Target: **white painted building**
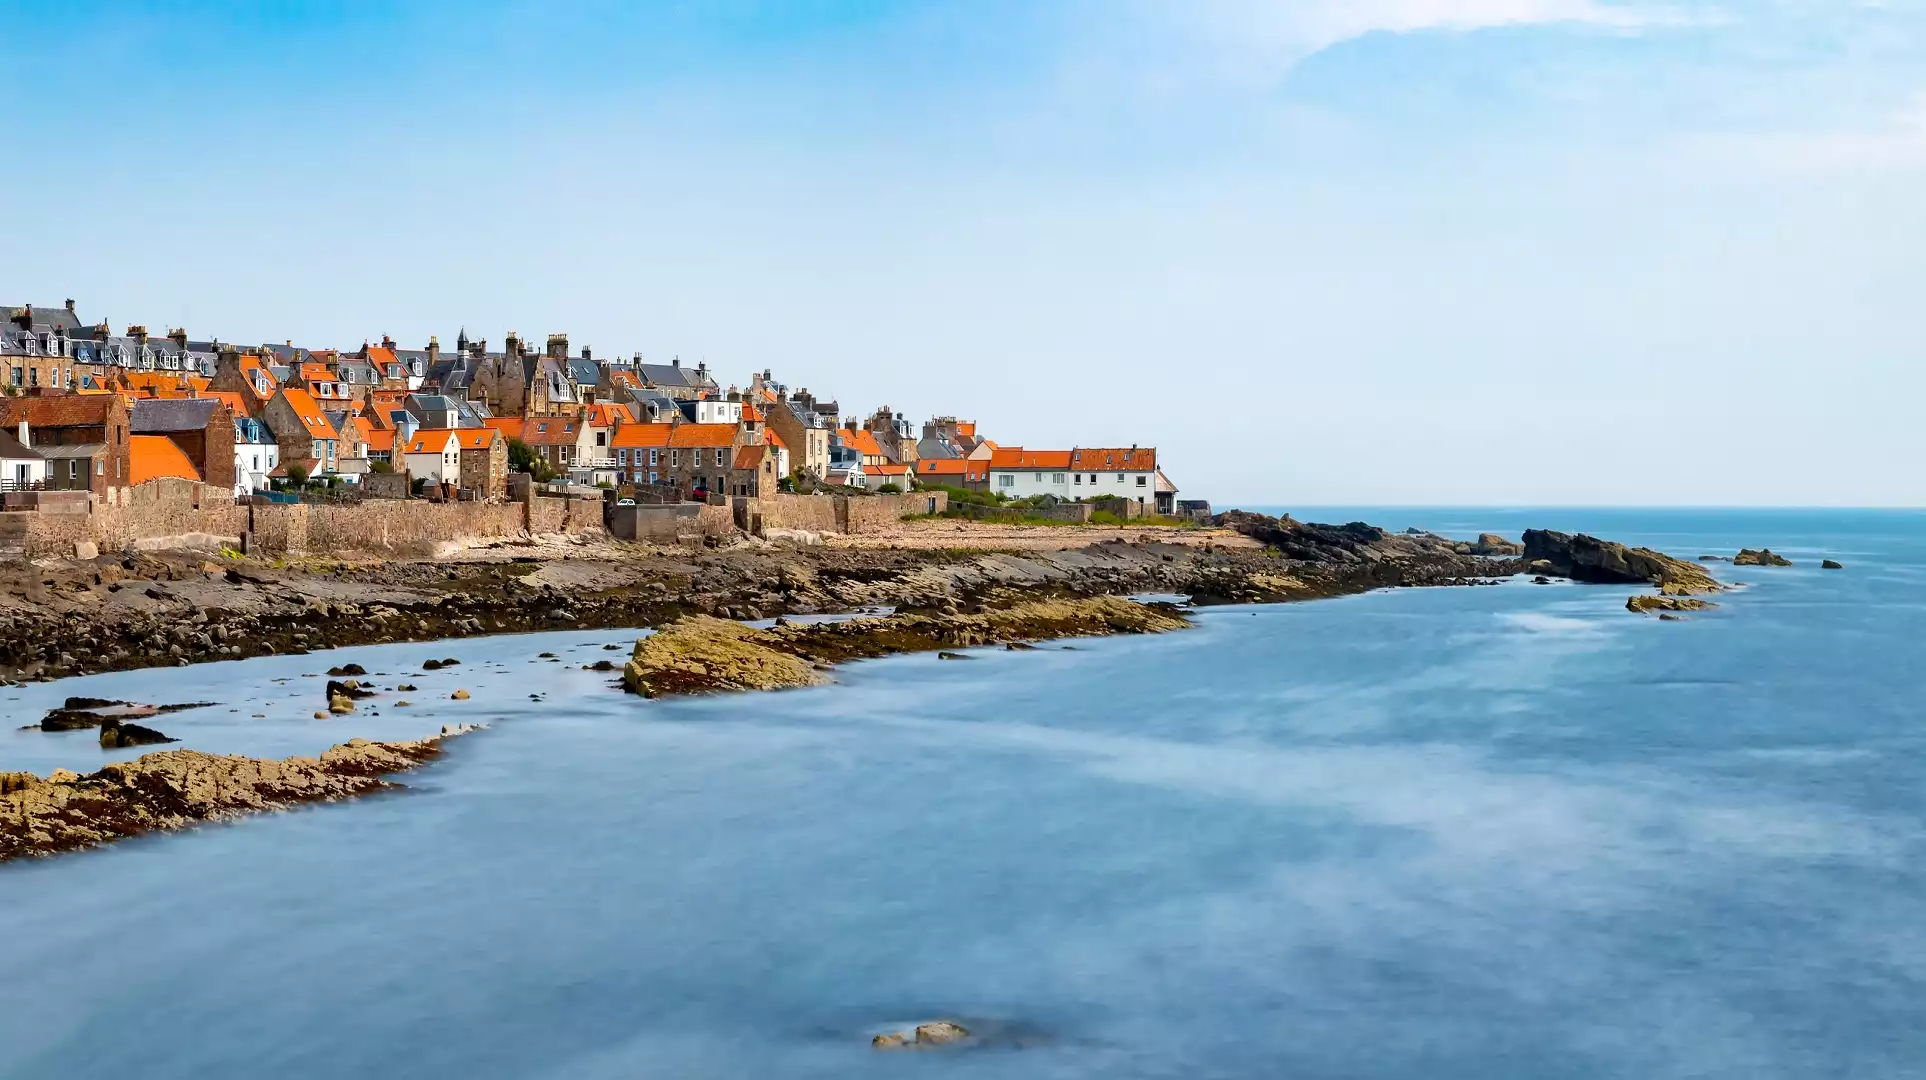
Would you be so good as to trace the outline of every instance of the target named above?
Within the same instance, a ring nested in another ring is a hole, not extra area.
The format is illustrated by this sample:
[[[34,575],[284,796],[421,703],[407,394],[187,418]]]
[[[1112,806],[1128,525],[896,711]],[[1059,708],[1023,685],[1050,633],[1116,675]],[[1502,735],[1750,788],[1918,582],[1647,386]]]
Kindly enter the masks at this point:
[[[989,491],[1015,500],[1042,495],[1050,495],[1067,501],[1076,498],[1071,492],[1071,469],[1072,451],[1034,451],[1016,447],[996,449],[992,454],[989,465]]]
[[[1098,449],[1080,448],[1072,451],[1070,463],[1072,497],[1088,499],[1107,497],[1127,498],[1148,507],[1156,506],[1158,464],[1154,448],[1131,447],[1127,449]]]
[[[267,490],[271,486],[269,476],[279,466],[279,447],[269,429],[261,421],[245,416],[236,416],[234,420],[235,432],[234,444],[235,458],[235,494],[237,498],[244,497],[257,490]]]
[[[454,429],[434,429],[422,428],[406,443],[405,464],[414,479],[427,479],[430,483],[460,486],[460,438]]]
[[[48,464],[44,456],[30,447],[29,423],[22,419],[16,434],[0,431],[0,490],[27,490],[46,484]]]
[[[702,399],[696,402],[696,422],[703,424],[740,424],[742,417],[742,401]]]

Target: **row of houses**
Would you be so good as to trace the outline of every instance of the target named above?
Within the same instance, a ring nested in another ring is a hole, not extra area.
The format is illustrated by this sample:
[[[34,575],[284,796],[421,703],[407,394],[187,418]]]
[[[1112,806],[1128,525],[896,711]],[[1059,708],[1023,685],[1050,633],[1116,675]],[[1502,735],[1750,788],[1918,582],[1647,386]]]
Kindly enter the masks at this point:
[[[166,474],[232,488],[238,497],[299,477],[353,486],[376,474],[403,473],[441,497],[501,498],[512,458],[527,455],[521,466],[579,484],[647,488],[672,496],[767,495],[797,476],[830,486],[871,489],[940,484],[1012,496],[1125,497],[1168,513],[1175,491],[1149,448],[1031,451],[979,437],[974,423],[943,415],[917,425],[885,406],[862,418],[844,417],[838,403],[779,383],[767,368],[740,385],[720,386],[706,365],[660,364],[572,352],[566,335],[550,334],[539,349],[512,331],[497,350],[461,331],[448,351],[432,336],[424,349],[403,349],[388,337],[347,350],[195,340],[177,328],[156,339],[138,324],[114,335],[106,322],[83,324],[71,299],[63,305],[6,307],[0,329],[0,487],[85,488],[101,495]]]

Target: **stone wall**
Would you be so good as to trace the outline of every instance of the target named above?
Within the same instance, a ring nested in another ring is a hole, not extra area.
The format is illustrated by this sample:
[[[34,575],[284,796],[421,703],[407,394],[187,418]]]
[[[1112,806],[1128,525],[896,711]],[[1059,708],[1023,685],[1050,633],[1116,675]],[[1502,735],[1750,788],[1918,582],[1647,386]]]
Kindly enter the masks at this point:
[[[123,490],[122,497],[111,504],[104,502],[91,505],[91,538],[101,550],[120,550],[139,540],[205,533],[235,543],[246,529],[248,508],[234,504],[231,487],[215,487],[174,477],[164,477]],[[66,543],[64,549],[48,553],[71,554],[71,543]]]
[[[322,554],[362,552],[402,555],[433,555],[443,544],[484,542],[519,537],[524,531],[521,505],[474,502],[431,503],[418,500],[398,501],[379,500],[355,504],[321,505],[264,504],[253,506],[254,546],[261,552],[273,554]]]
[[[945,511],[948,507],[947,494],[942,492],[912,492],[903,494],[850,497],[836,496],[843,531],[852,534],[882,531],[895,527],[904,517]]]
[[[533,495],[529,498],[526,530],[532,534],[599,534],[604,532],[604,500],[599,497]]]
[[[760,515],[764,529],[788,529],[822,533],[838,532],[840,528],[834,497],[826,495],[801,495],[781,493],[750,500],[749,513]]]

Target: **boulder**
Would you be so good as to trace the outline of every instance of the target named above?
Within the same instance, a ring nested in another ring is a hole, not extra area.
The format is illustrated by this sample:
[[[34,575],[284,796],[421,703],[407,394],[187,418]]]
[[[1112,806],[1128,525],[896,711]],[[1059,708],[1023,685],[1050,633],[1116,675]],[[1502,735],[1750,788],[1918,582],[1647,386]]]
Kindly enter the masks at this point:
[[[1822,569],[1835,570],[1844,569],[1843,563],[1830,559],[1824,559],[1821,565]]]
[[[959,1024],[949,1021],[937,1021],[917,1026],[914,1033],[915,1041],[919,1046],[939,1046],[955,1042],[968,1037],[969,1032]]]
[[[1522,545],[1492,533],[1481,533],[1476,542],[1471,545],[1468,553],[1481,556],[1512,557],[1521,555],[1525,552]]]
[[[463,701],[464,700],[469,700],[471,695],[464,689],[457,689],[451,695],[451,700]]]
[[[329,669],[326,674],[330,676],[346,677],[351,676],[364,676],[368,673],[361,665],[352,663]]]
[[[1734,565],[1746,566],[1785,567],[1795,565],[1790,561],[1766,548],[1756,550],[1743,548],[1732,561]]]

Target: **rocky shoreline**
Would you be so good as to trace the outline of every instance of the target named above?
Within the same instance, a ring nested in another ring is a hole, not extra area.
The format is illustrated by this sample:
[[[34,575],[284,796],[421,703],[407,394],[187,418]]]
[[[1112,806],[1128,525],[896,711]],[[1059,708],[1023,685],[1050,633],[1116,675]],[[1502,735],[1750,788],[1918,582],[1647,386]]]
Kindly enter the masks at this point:
[[[296,756],[277,760],[179,750],[150,753],[134,760],[110,764],[84,777],[62,769],[45,778],[28,773],[0,773],[0,862],[83,849],[153,831],[166,831],[313,802],[333,802],[400,787],[385,777],[417,768],[440,755],[443,741],[475,729],[465,725],[416,742],[379,742],[357,739],[332,747],[317,757]]]

